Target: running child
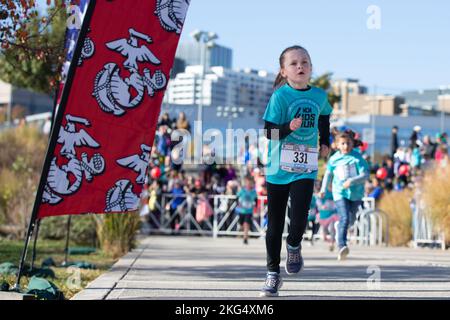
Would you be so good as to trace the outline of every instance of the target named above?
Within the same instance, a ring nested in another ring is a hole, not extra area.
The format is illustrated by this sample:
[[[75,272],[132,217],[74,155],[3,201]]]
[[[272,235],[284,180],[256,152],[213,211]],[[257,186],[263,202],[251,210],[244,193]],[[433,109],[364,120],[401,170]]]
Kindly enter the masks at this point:
[[[243,243],[247,245],[248,243],[248,234],[252,223],[252,219],[254,208],[257,198],[257,194],[252,181],[251,177],[244,177],[244,185],[237,194],[238,202],[237,206],[236,211],[239,215],[239,222],[242,227],[244,232]]]
[[[332,181],[332,192],[339,218],[338,231],[338,243],[339,249],[338,260],[344,260],[349,253],[349,249],[347,245],[347,234],[349,227],[351,227],[356,219],[356,214],[364,196],[364,186],[365,182],[369,177],[369,168],[367,163],[359,152],[352,149],[354,144],[351,133],[343,132],[338,135],[336,139],[336,143],[338,150],[328,161],[327,168],[323,179],[320,196],[324,198],[329,182]]]
[[[322,89],[308,85],[312,72],[312,65],[310,55],[305,48],[298,46],[292,46],[284,50],[279,57],[280,70],[274,84],[275,90],[270,99],[263,117],[265,121],[266,136],[269,140],[268,162],[266,168],[266,173],[268,200],[268,226],[266,236],[267,266],[267,272],[265,284],[261,291],[260,296],[278,296],[282,281],[280,274],[280,256],[287,203],[290,196],[290,223],[289,234],[286,241],[287,254],[285,268],[287,275],[295,275],[302,269],[304,264],[301,252],[301,242],[306,228],[308,213],[313,193],[314,181],[317,176],[319,151],[322,157],[326,157],[329,152],[329,116],[332,110],[327,98],[327,93]],[[320,144],[317,143],[320,130]]]
[[[316,181],[316,188],[317,192],[316,203],[316,207],[319,213],[319,219],[318,220],[322,230],[323,235],[323,239],[329,244],[329,250],[334,252],[335,244],[336,232],[335,230],[337,221],[339,221],[332,193],[329,188],[326,189],[324,197],[319,196],[321,185],[321,181]]]

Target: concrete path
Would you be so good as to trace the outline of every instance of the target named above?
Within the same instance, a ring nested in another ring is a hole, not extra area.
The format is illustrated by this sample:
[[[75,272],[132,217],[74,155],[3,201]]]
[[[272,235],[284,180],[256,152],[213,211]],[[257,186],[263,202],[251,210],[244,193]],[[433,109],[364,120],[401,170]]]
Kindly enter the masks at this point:
[[[88,285],[86,289],[77,294],[73,299],[257,299],[265,277],[265,244],[263,239],[250,239],[250,244],[245,246],[239,238],[226,238],[167,236],[150,236],[142,240],[140,246],[117,262],[110,271],[104,274]],[[444,251],[435,249],[384,248],[380,247],[372,248],[353,246],[347,261],[337,261],[335,253],[330,252],[324,244],[320,242],[311,247],[306,241],[303,245],[303,254],[305,261],[305,268],[299,275],[288,277],[282,269],[284,284],[281,290],[279,299],[450,299],[450,250]],[[284,268],[285,249],[283,245],[282,254],[282,268]]]

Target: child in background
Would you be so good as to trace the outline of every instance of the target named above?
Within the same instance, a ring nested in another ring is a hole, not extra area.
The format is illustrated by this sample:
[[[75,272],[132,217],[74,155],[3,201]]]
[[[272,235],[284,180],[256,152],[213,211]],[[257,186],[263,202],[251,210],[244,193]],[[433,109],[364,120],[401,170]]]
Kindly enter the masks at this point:
[[[238,205],[236,211],[239,215],[239,222],[243,228],[244,234],[244,238],[243,243],[248,245],[248,235],[252,221],[252,217],[255,204],[257,198],[257,194],[252,180],[249,176],[244,179],[244,185],[242,189],[237,193],[238,201]]]
[[[320,229],[320,225],[317,218],[318,212],[318,210],[316,204],[316,196],[313,194],[308,215],[308,226],[307,228],[311,230],[311,234],[310,243],[311,246],[314,245],[314,237]]]
[[[322,229],[324,241],[328,242],[330,251],[334,251],[336,234],[335,230],[337,221],[339,221],[339,217],[337,213],[332,193],[328,187],[325,191],[325,194],[323,198],[319,196],[316,199],[316,206],[319,213],[319,223]],[[316,186],[318,192],[319,192],[321,184],[318,180],[318,184]]]
[[[352,137],[349,133],[345,132],[338,135],[336,140],[338,151],[329,159],[326,172],[323,181],[319,197],[324,198],[329,182],[332,181],[332,192],[339,217],[338,240],[339,249],[338,260],[344,260],[350,252],[347,246],[347,231],[356,219],[356,214],[364,196],[364,185],[369,176],[369,170],[367,162],[364,160],[361,154],[353,150],[353,141]]]

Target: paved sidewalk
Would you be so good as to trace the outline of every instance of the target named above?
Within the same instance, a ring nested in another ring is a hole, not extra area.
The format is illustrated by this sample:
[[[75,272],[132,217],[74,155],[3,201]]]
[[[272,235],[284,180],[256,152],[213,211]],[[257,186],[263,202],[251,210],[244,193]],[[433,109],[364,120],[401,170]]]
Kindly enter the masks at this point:
[[[86,289],[77,294],[74,299],[257,299],[265,278],[265,244],[263,239],[251,239],[248,246],[243,245],[240,238],[224,238],[168,236],[151,236],[142,240],[138,248],[121,259],[107,272],[88,285]],[[423,249],[368,247],[353,246],[347,261],[336,261],[336,253],[331,253],[323,243],[319,242],[312,246],[305,242],[303,252],[306,267],[299,275],[290,277],[285,274],[284,267],[285,249],[283,244],[282,255],[282,274],[284,282],[279,299],[420,299],[450,299],[450,251]],[[381,280],[376,282],[377,274]]]

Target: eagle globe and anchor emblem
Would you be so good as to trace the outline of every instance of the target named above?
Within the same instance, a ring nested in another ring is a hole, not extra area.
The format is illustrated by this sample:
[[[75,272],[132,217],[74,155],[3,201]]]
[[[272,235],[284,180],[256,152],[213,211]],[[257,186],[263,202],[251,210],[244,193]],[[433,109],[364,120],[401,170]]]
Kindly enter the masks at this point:
[[[117,64],[112,62],[106,63],[102,69],[98,72],[94,82],[94,90],[92,94],[103,111],[110,113],[116,116],[122,116],[126,109],[134,108],[140,105],[144,98],[145,91],[147,91],[148,96],[153,97],[156,91],[162,90],[167,85],[167,77],[161,70],[157,70],[152,73],[149,68],[144,68],[143,73],[139,74],[139,67],[138,63],[143,63],[148,62],[154,65],[159,65],[161,62],[149,49],[146,45],[139,46],[139,39],[143,40],[148,43],[152,43],[152,38],[131,28],[129,30],[129,38],[120,39],[106,43],[106,45],[109,49],[119,53],[127,59],[123,62],[123,66],[130,74],[128,78],[122,78],[120,75],[121,69]],[[130,89],[134,89],[135,94],[132,94]]]
[[[76,124],[80,124],[87,127],[91,125],[87,119],[67,114],[66,117],[66,125],[59,130],[57,143],[62,144],[60,155],[67,160],[67,163],[61,166],[57,165],[57,156],[52,158],[46,183],[43,194],[42,202],[54,205],[62,201],[64,196],[72,195],[80,189],[84,177],[90,183],[96,175],[102,174],[105,168],[105,160],[101,154],[95,153],[89,160],[87,153],[83,152],[80,160],[77,156],[76,147],[82,147],[99,148],[100,144],[83,129],[77,130]]]

